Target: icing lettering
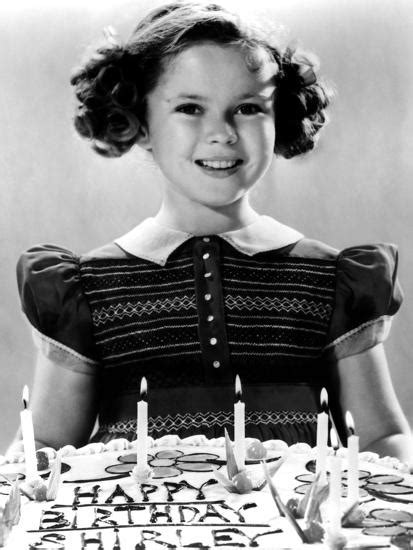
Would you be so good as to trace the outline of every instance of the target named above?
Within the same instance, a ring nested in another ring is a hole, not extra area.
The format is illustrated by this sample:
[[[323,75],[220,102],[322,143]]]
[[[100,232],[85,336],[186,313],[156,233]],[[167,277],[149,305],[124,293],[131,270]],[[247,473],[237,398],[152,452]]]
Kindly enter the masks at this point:
[[[207,550],[211,547],[205,545],[201,542],[193,542],[188,544],[184,544],[182,538],[182,530],[178,529],[176,531],[176,535],[178,539],[178,547],[181,548],[197,548],[201,550]]]
[[[165,541],[159,540],[158,539],[161,535],[161,533],[151,530],[141,530],[141,541],[135,546],[135,550],[146,550],[146,546],[145,541],[155,542],[167,548],[176,549],[176,545],[171,544]]]
[[[247,545],[240,541],[238,542],[234,541],[232,535],[238,535],[247,539],[249,547],[258,547],[257,539],[261,537],[282,532],[282,530],[278,529],[258,534],[251,538],[242,531],[234,527],[235,528],[225,528],[218,530],[212,530],[212,534],[214,539],[215,546],[229,546],[246,547]]]
[[[179,505],[179,514],[180,522],[183,523],[189,523],[193,521],[197,514],[199,514],[199,510],[195,507],[186,505]],[[188,518],[189,517],[185,517],[185,511],[189,511],[192,512],[192,517]]]
[[[187,488],[188,489],[193,490],[197,493],[196,496],[196,500],[205,500],[205,495],[203,492],[203,488],[218,483],[216,479],[211,478],[203,483],[199,488],[191,484],[185,480],[183,480],[177,483],[171,482],[164,482],[165,487],[168,485],[178,487],[173,493],[177,492],[183,488]]]
[[[59,512],[51,510],[43,510],[41,516],[39,530],[47,529],[52,530],[66,527],[70,525],[70,523],[65,516],[63,512]]]
[[[233,507],[221,501],[187,502],[166,504],[166,502],[131,504],[107,505],[103,504],[97,507],[89,505],[72,506],[67,507],[68,513],[63,506],[43,511],[40,520],[38,531],[46,530],[50,532],[63,529],[82,530],[115,527],[120,528],[137,525],[147,526],[163,524],[173,524],[177,527],[181,525],[193,525],[198,523],[206,527],[215,527],[211,524],[221,523],[228,526],[239,523],[241,527],[259,527],[268,528],[267,523],[252,523],[245,511],[257,506],[253,503],[245,503],[238,508]]]
[[[92,527],[97,527],[102,526],[99,524],[103,523],[111,525],[117,525],[117,522],[115,520],[109,519],[112,514],[111,510],[99,508],[95,508],[94,511],[95,514],[95,518],[92,524]]]
[[[105,503],[112,503],[115,497],[122,497],[127,503],[131,503],[135,500],[127,494],[119,484],[116,484],[115,490],[112,493],[106,500]]]
[[[243,532],[236,528],[225,528],[218,530],[212,530],[212,534],[214,542],[214,545],[218,547],[222,546],[241,547],[246,547],[246,544],[243,542],[238,542],[234,539],[232,535],[238,535],[242,537],[248,538]]]
[[[283,529],[274,529],[276,530],[269,531],[255,535],[253,538],[249,539],[250,541],[250,547],[257,547],[258,545],[257,540],[258,538],[274,534],[278,534],[284,531],[281,530]]]
[[[30,548],[36,548],[36,550],[45,550],[50,548],[50,543],[58,545],[60,542],[60,546],[56,546],[56,550],[64,549],[64,545],[63,541],[65,540],[65,536],[61,534],[55,533],[49,533],[41,537],[40,541],[34,543],[30,545]]]
[[[143,502],[147,502],[150,500],[149,499],[148,495],[156,491],[159,488],[155,485],[149,484],[141,484],[140,486],[140,490],[143,497]]]
[[[215,507],[211,504],[207,504],[207,508],[205,514],[200,517],[198,521],[200,522],[204,522],[206,518],[213,517],[221,519],[224,522],[228,523],[231,521],[230,520],[220,514]]]
[[[243,515],[241,514],[241,510],[246,510],[258,506],[254,503],[246,503],[243,505],[237,510],[225,503],[221,503],[220,506],[225,509],[228,510],[232,511],[237,517],[240,523],[245,523],[245,519]]]
[[[80,503],[80,498],[89,498],[93,499],[89,502],[92,504],[97,504],[98,502],[98,495],[100,491],[100,485],[96,485],[92,487],[91,492],[80,492],[82,487],[78,486],[73,489],[74,495],[74,499],[72,505],[73,506],[78,506]]]
[[[133,525],[134,523],[133,519],[132,518],[132,511],[135,510],[139,511],[146,510],[146,507],[141,505],[124,505],[120,506],[116,506],[113,511],[126,511],[127,513],[127,520],[129,525]]]
[[[167,501],[169,502],[173,502],[174,500],[173,495],[181,490],[187,486],[183,483],[165,482],[162,484],[165,486],[167,493]]]
[[[197,488],[198,493],[196,497],[197,500],[205,500],[205,496],[203,492],[203,490],[205,487],[217,484],[219,482],[215,479],[213,479],[211,478],[202,484],[198,490]]]
[[[167,518],[166,521],[168,523],[172,523],[173,521],[170,513],[171,509],[170,505],[165,505],[164,511],[159,511],[157,505],[151,503],[150,508],[151,515],[150,518],[150,523],[158,523],[158,518],[163,517]]]
[[[74,529],[78,528],[77,527],[77,507],[73,507],[74,514],[73,517],[71,527]]]
[[[96,534],[96,538],[86,538],[86,534],[85,533],[81,533],[81,550],[86,550],[86,547],[90,544],[98,544],[98,546],[97,550],[104,550],[104,549],[101,536],[101,532],[97,532]]]
[[[119,531],[118,528],[116,528],[114,529],[115,537],[115,541],[112,550],[121,550],[120,543],[119,535]]]

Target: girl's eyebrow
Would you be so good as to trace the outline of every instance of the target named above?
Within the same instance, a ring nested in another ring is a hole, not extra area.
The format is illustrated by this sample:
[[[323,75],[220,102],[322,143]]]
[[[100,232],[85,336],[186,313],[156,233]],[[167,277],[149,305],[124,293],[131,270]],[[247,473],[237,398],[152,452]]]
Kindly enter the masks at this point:
[[[273,92],[270,93],[272,94],[257,93],[248,93],[240,95],[237,99],[254,99],[258,98],[267,101],[271,100],[273,96]]]
[[[170,102],[174,100],[186,99],[195,100],[207,100],[207,98],[197,94],[190,94],[182,93],[167,99],[168,102]]]
[[[269,95],[261,93],[249,92],[236,97],[237,100],[250,99],[255,99],[257,98],[262,100],[267,101],[271,100],[273,96],[273,92]],[[209,99],[204,96],[196,94],[190,94],[182,93],[167,100],[169,102],[182,99],[200,101],[206,101]]]

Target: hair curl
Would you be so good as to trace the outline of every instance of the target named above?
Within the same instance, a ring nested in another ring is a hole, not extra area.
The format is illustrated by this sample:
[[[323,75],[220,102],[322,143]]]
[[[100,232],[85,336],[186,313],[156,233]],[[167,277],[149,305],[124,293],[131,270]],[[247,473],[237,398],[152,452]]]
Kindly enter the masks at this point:
[[[260,50],[267,53],[267,58],[278,65],[279,70],[276,75],[275,114],[276,135],[274,153],[289,159],[313,149],[320,130],[326,122],[325,110],[331,99],[332,93],[328,86],[320,81],[316,74],[318,61],[310,54],[288,48],[282,52],[258,29],[241,21],[239,17],[216,4],[205,5],[194,2],[175,2],[151,11],[137,26],[128,42],[123,46],[111,29],[106,31],[106,43],[95,50],[82,66],[74,71],[70,82],[75,88],[78,104],[74,122],[77,132],[83,137],[91,140],[93,149],[100,154],[109,157],[119,157],[128,151],[136,143],[141,123],[145,121],[147,96],[155,87],[166,66],[166,62],[193,44],[202,41],[211,41],[225,45],[238,45],[246,50],[246,60],[250,71],[258,70],[264,61],[256,52]]]

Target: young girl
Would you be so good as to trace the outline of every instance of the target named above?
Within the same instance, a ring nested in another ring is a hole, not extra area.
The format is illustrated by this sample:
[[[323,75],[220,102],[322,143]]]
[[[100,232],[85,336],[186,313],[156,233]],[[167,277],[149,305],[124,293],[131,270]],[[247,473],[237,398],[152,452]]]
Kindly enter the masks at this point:
[[[23,309],[33,327],[38,357],[31,402],[38,446],[55,446],[136,437],[136,408],[142,376],[148,381],[149,427],[153,438],[174,432],[182,437],[200,432],[209,437],[223,436],[225,426],[232,432],[235,375],[240,376],[246,409],[246,436],[314,444],[321,388],[326,386],[336,427],[345,442],[344,413],[352,411],[362,448],[410,460],[409,428],[392,388],[382,344],[402,298],[396,277],[397,253],[392,245],[368,245],[349,248],[340,252],[254,211],[249,202],[249,192],[268,170],[274,155],[290,158],[311,150],[323,125],[331,92],[318,80],[312,57],[289,50],[281,51],[267,37],[218,5],[177,2],[155,10],[142,20],[125,46],[113,36],[71,78],[79,102],[74,126],[98,153],[112,158],[132,153],[135,145],[147,150],[160,169],[163,198],[159,212],[113,242],[80,257],[55,245],[38,246],[25,253],[18,264],[18,279]]]

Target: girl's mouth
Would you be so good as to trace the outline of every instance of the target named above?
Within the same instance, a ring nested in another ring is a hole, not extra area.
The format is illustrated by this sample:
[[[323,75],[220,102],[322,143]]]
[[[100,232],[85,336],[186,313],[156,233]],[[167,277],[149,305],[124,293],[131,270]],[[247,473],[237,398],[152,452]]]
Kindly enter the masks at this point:
[[[214,171],[220,171],[224,172],[236,168],[244,162],[240,159],[226,160],[205,160],[196,160],[195,163],[202,168],[207,170]]]

